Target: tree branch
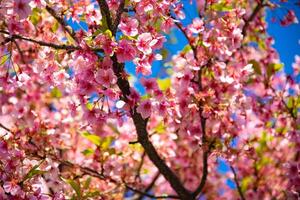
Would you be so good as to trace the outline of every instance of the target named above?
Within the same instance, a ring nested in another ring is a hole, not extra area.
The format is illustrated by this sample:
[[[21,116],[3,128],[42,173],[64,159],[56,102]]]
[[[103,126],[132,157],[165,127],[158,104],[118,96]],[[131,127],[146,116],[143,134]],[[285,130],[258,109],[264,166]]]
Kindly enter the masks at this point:
[[[263,3],[264,1],[265,0],[261,0],[261,2],[259,2],[256,6],[254,10],[249,18],[245,20],[245,23],[242,29],[242,35],[245,37],[247,33],[246,32],[250,24],[255,18],[261,9],[265,6],[267,5]]]
[[[143,119],[140,113],[136,111],[137,106],[135,105],[130,111],[132,119],[133,119],[136,130],[138,136],[138,140],[145,150],[146,153],[153,164],[157,167],[159,171],[165,178],[170,184],[171,186],[178,194],[182,199],[192,199],[192,195],[183,185],[180,180],[174,172],[168,167],[164,161],[159,155],[155,148],[151,142],[148,137],[148,133],[146,128],[147,124],[147,119]],[[122,92],[123,97],[126,103],[128,101],[128,97],[130,94],[130,85],[127,79],[124,79],[122,75],[124,71],[124,63],[119,63],[115,54],[111,58],[113,62],[113,71],[117,78],[117,84]],[[106,17],[106,21],[109,28],[113,33],[113,25],[112,20],[106,0],[97,0],[98,4],[99,4],[102,15]],[[114,25],[116,27],[119,25],[115,22]]]
[[[121,19],[122,14],[124,10],[125,2],[125,0],[121,0],[116,14],[116,18],[113,25],[112,30],[112,34],[115,35],[119,24]]]
[[[125,183],[125,187],[130,190],[134,192],[142,195],[145,196],[156,199],[168,199],[166,198],[181,199],[177,196],[173,195],[164,195],[158,196],[152,195],[136,189],[126,184]]]
[[[100,8],[101,14],[106,19],[109,30],[113,31],[111,30],[115,29],[113,28],[113,24],[109,9],[109,7],[106,1],[107,0],[97,0],[98,3]],[[114,26],[117,26],[117,24],[114,24]]]
[[[242,200],[246,200],[243,193],[241,188],[239,182],[236,171],[235,170],[232,166],[230,166],[231,170],[234,175],[234,180],[236,184],[238,191],[239,194]]]
[[[0,122],[0,127],[8,132],[12,133],[12,132],[9,128],[5,126],[1,123]]]
[[[209,145],[207,150],[204,150],[203,155],[203,160],[202,158],[203,164],[203,170],[201,180],[198,187],[196,189],[193,193],[193,196],[196,197],[201,193],[206,183],[207,178],[208,174],[208,159],[211,149],[212,149],[215,142],[215,140],[214,140],[212,141],[211,141]]]
[[[140,178],[140,174],[144,161],[146,155],[145,151],[144,151],[141,157],[141,160],[137,169],[137,173],[136,174],[135,179]]]
[[[25,59],[23,52],[22,52],[20,47],[16,41],[14,39],[13,42],[15,44],[18,51],[20,55],[22,63],[25,64],[26,64]]]
[[[62,44],[63,45],[58,45],[53,43],[43,42],[45,41],[36,40],[29,38],[14,34],[12,34],[12,35],[7,31],[3,30],[2,30],[0,30],[0,34],[1,33],[8,35],[11,35],[11,36],[11,37],[7,39],[11,40],[18,39],[30,42],[37,44],[41,45],[39,46],[43,46],[50,47],[56,49],[73,50],[79,50],[82,48],[80,47],[74,46]]]
[[[55,18],[62,27],[64,30],[65,31],[78,43],[78,41],[76,37],[76,33],[71,29],[67,27],[69,26],[67,24],[62,17],[58,16],[54,9],[52,8],[48,5],[47,4],[46,9],[48,12],[50,14]]]
[[[157,172],[153,179],[149,185],[145,190],[144,193],[148,193],[153,187],[155,184],[155,183],[159,177],[160,175],[159,171],[158,174]],[[144,196],[143,194],[140,194],[138,198],[135,200],[142,200]]]
[[[59,45],[53,43],[43,42],[45,41],[35,40],[30,38],[24,37],[20,35],[13,34],[11,35],[8,31],[2,30],[0,30],[0,33],[6,34],[11,36],[5,40],[3,44],[2,42],[1,45],[2,45],[8,41],[13,41],[14,39],[18,39],[30,42],[37,44],[41,46],[50,47],[54,49],[61,50],[66,50],[71,51],[78,50],[82,50],[82,48],[78,46],[67,45],[63,44]],[[97,52],[103,52],[103,50],[99,48],[91,48],[92,51]]]

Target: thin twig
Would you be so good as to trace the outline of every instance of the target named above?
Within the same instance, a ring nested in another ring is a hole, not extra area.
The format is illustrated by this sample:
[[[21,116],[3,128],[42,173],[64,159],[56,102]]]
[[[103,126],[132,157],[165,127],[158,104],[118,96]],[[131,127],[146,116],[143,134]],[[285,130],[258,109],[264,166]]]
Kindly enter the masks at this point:
[[[35,39],[25,37],[20,35],[13,34],[11,35],[8,31],[2,30],[0,30],[0,33],[7,34],[5,35],[10,35],[10,37],[6,39],[9,41],[16,39],[18,39],[34,43],[39,45],[42,46],[50,47],[54,49],[61,50],[66,50],[71,51],[78,50],[82,50],[82,48],[78,46],[67,45],[63,44],[59,45],[52,43],[50,43],[38,40],[33,40]],[[91,48],[92,51],[97,52],[103,52],[103,50],[99,48]],[[2,43],[1,45],[3,45]]]
[[[157,196],[149,194],[134,188],[126,184],[125,187],[130,190],[136,193],[141,194],[148,197],[156,199],[168,199],[166,198],[181,199],[177,196],[173,195],[165,195]]]
[[[77,38],[76,37],[76,33],[72,30],[74,29],[70,29],[67,24],[62,17],[58,16],[54,9],[52,8],[48,5],[47,4],[46,9],[48,12],[49,13],[55,18],[65,31],[77,42],[78,42]]]
[[[115,35],[119,24],[121,19],[122,14],[124,10],[125,2],[125,0],[121,0],[116,14],[116,18],[113,25],[112,30],[113,35]]]
[[[144,151],[141,157],[141,160],[137,169],[137,171],[135,179],[140,178],[140,174],[144,161],[146,155],[145,151]]]
[[[230,167],[232,172],[234,176],[234,180],[236,184],[238,191],[239,194],[242,200],[246,200],[243,193],[241,188],[239,182],[236,171],[235,170],[231,165]]]
[[[159,174],[161,173],[157,172],[153,179],[146,189],[145,189],[144,193],[148,193],[150,190],[151,192],[151,190],[155,184],[155,183],[159,177],[161,175]],[[142,200],[144,196],[143,194],[139,194],[141,195],[135,200]]]
[[[12,132],[9,128],[5,126],[1,123],[0,122],[0,127],[7,131],[8,132],[12,133]]]

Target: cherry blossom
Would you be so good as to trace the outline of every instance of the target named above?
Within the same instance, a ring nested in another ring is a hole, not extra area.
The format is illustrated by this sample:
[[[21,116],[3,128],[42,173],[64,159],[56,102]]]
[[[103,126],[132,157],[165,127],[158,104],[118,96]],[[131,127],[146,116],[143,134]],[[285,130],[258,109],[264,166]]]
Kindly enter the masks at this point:
[[[128,0],[80,0],[76,1],[54,0],[49,1],[39,0],[1,0],[0,6],[0,199],[60,200],[73,199],[188,199],[298,199],[300,186],[299,169],[300,142],[299,129],[299,84],[300,58],[296,55],[289,74],[284,69],[274,45],[275,40],[268,34],[266,15],[269,9],[282,13],[287,2],[231,0],[223,1]],[[295,10],[291,6],[279,24],[286,26],[297,22]],[[173,51],[174,36],[178,43],[179,50]],[[193,7],[196,13],[189,14],[189,7]]]
[[[29,5],[30,0],[15,0],[13,4],[14,13],[20,16],[18,17],[21,19],[27,18],[31,11],[31,9]]]

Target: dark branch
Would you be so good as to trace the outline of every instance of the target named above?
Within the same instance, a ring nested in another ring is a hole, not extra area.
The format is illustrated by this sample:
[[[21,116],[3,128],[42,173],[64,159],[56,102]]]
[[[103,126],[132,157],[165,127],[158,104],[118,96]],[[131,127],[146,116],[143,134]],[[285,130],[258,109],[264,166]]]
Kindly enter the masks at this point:
[[[153,179],[149,185],[145,190],[144,193],[148,193],[150,190],[151,192],[151,190],[155,184],[155,183],[159,177],[160,175],[159,171],[158,174],[157,172]],[[139,194],[141,195],[135,200],[142,200],[144,196],[143,194]]]
[[[136,110],[137,105],[130,109],[130,113],[135,125],[139,143],[142,145],[146,153],[153,164],[157,167],[159,171],[165,178],[170,184],[171,186],[178,194],[182,199],[191,199],[192,195],[183,185],[180,180],[174,172],[168,167],[164,161],[159,155],[155,148],[149,139],[147,129],[146,130],[147,123],[147,119],[143,119],[141,115]],[[117,84],[122,92],[123,97],[125,101],[129,101],[127,97],[130,95],[130,85],[127,79],[124,79],[122,75],[124,72],[124,63],[119,63],[115,54],[111,58],[113,62],[113,71],[117,78]],[[112,24],[112,20],[106,0],[97,0],[98,4],[99,4],[102,16],[105,16],[108,27],[113,33],[113,26],[117,27],[119,25],[116,23]]]
[[[246,32],[250,24],[255,18],[261,9],[265,6],[267,5],[265,4],[263,4],[263,0],[261,2],[257,4],[254,10],[249,18],[245,20],[245,23],[242,30],[242,35],[245,37],[247,33]]]
[[[10,41],[14,41],[12,40],[18,39],[30,42],[37,44],[41,46],[50,47],[54,49],[61,50],[66,50],[71,51],[78,50],[82,50],[82,48],[78,46],[67,45],[63,44],[59,45],[53,43],[43,42],[45,41],[35,40],[30,38],[24,37],[20,35],[13,34],[11,35],[8,31],[2,30],[0,30],[0,33],[6,34],[11,36],[8,38],[4,41],[6,44],[7,40]],[[92,51],[97,52],[103,52],[103,50],[98,48],[91,48]],[[3,45],[3,43],[0,44]]]
[[[14,45],[15,44],[18,51],[20,55],[22,63],[25,64],[26,64],[24,55],[19,45],[16,41],[13,40]]]
[[[206,183],[207,178],[208,174],[208,158],[211,151],[215,142],[215,140],[214,140],[210,142],[208,148],[207,146],[207,150],[206,151],[204,146],[203,155],[203,160],[202,158],[203,166],[203,170],[201,180],[198,187],[196,189],[193,194],[194,197],[197,197],[202,191]]]
[[[242,200],[246,200],[244,196],[241,188],[239,182],[236,171],[235,170],[231,165],[230,167],[234,176],[234,180],[236,184],[238,192]]]
[[[113,24],[109,9],[109,7],[106,1],[107,0],[97,0],[98,3],[100,7],[100,9],[102,16],[104,16],[107,22],[107,23],[109,30],[111,30],[112,32],[113,28]],[[118,24],[114,24],[115,26]]]
[[[56,49],[73,50],[80,50],[81,48],[76,46],[66,45],[65,44],[59,45],[42,41],[38,40],[36,40],[29,38],[14,34],[13,33],[9,39],[10,40],[18,39],[34,43],[39,44],[41,46],[45,46],[50,47]],[[0,33],[7,34],[5,35],[10,35],[10,33],[9,32],[4,30],[0,30]]]
[[[177,196],[173,195],[165,195],[157,196],[149,194],[134,188],[128,185],[125,185],[126,188],[134,192],[142,195],[145,196],[156,199],[168,199],[166,198],[181,199]]]
[[[12,133],[12,132],[9,128],[5,126],[1,123],[0,122],[0,127],[7,131],[8,132]]]
[[[122,14],[124,10],[125,2],[125,0],[121,0],[116,14],[116,18],[113,25],[112,34],[115,35],[119,24],[121,19]]]
[[[137,169],[137,171],[135,179],[140,178],[140,174],[144,161],[146,155],[145,151],[144,151],[141,157],[141,160]]]
[[[64,30],[65,31],[77,42],[78,42],[77,37],[76,39],[76,34],[73,30],[69,28],[67,24],[62,17],[58,16],[54,9],[52,8],[48,5],[47,4],[46,9],[58,22],[62,27]]]

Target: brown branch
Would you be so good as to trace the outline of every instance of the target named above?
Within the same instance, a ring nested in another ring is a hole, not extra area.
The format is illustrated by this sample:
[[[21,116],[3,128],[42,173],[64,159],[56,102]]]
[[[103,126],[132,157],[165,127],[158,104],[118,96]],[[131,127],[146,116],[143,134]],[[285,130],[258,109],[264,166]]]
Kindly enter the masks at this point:
[[[182,199],[192,199],[192,195],[183,185],[180,180],[174,172],[168,167],[164,161],[159,155],[155,148],[149,139],[147,129],[146,130],[147,123],[147,119],[143,119],[141,115],[136,110],[137,105],[130,109],[130,113],[135,125],[139,143],[142,145],[146,153],[153,164],[157,167],[159,171],[165,178],[170,184],[171,186],[178,194]],[[124,71],[124,63],[119,63],[115,54],[111,58],[113,62],[113,71],[117,78],[117,84],[122,92],[123,97],[125,101],[129,101],[127,97],[130,95],[130,85],[127,79],[124,79],[122,75]],[[98,4],[99,4],[102,16],[106,16],[106,21],[108,26],[111,31],[113,30],[112,20],[106,0],[97,0]],[[119,26],[116,22],[113,26]]]
[[[7,127],[1,123],[0,122],[0,127],[8,132],[12,133],[12,131]]]
[[[203,170],[201,180],[198,186],[194,192],[193,191],[193,196],[196,197],[201,193],[206,183],[207,178],[208,174],[208,158],[211,151],[214,145],[215,141],[216,140],[212,140],[209,144],[207,148],[207,149],[208,150],[204,150],[203,155]],[[205,149],[205,147],[203,148]]]
[[[49,158],[60,164],[64,165],[67,167],[72,168],[76,168],[80,170],[83,173],[90,176],[97,178],[101,180],[107,180],[113,183],[117,184],[121,184],[121,182],[119,182],[116,180],[115,180],[109,176],[107,176],[102,173],[100,173],[97,171],[88,167],[80,166],[82,165],[75,164],[69,161],[63,160],[59,158],[58,159],[56,155],[50,153],[42,156],[35,153],[36,154],[30,154],[34,157],[36,157],[40,159],[44,159]]]
[[[166,199],[170,198],[175,199],[180,199],[180,197],[173,195],[165,195],[157,196],[149,194],[134,188],[126,184],[125,183],[125,187],[130,190],[134,192],[142,195],[145,196],[156,199]]]
[[[250,24],[255,18],[261,9],[265,6],[266,6],[268,5],[263,3],[264,0],[260,0],[262,1],[258,3],[254,9],[254,10],[251,15],[248,19],[244,19],[245,21],[245,23],[242,29],[242,35],[245,37],[247,33],[246,32]]]
[[[101,14],[104,18],[105,17],[109,30],[111,30],[112,32],[113,28],[113,24],[109,9],[109,7],[106,1],[107,0],[97,0],[98,3],[100,7]],[[114,24],[114,26],[118,26],[118,24]]]
[[[112,34],[115,35],[119,24],[121,19],[122,14],[124,10],[125,2],[125,0],[121,0],[116,14],[116,18],[113,25],[112,30]]]
[[[235,170],[231,165],[230,167],[232,172],[234,176],[234,180],[236,184],[238,192],[242,200],[246,200],[243,193],[241,188],[239,182],[236,171]]]
[[[161,175],[159,174],[161,173],[157,172],[153,179],[146,189],[145,189],[144,193],[148,193],[153,187],[155,184],[155,183],[159,177]],[[142,200],[144,196],[143,194],[139,194],[141,195],[135,200]]]
[[[58,22],[62,27],[64,30],[65,31],[77,42],[78,42],[78,39],[76,37],[76,33],[73,31],[74,30],[69,28],[67,23],[66,23],[62,17],[58,16],[54,9],[52,8],[48,5],[47,4],[46,9],[50,15],[52,15]]]
[[[137,173],[136,174],[135,179],[140,178],[140,174],[144,161],[146,155],[145,151],[144,151],[141,157],[141,160],[137,169]]]
[[[43,46],[50,47],[56,49],[73,50],[79,50],[82,48],[80,47],[74,46],[62,44],[63,45],[58,45],[53,43],[43,42],[45,41],[36,40],[29,38],[14,34],[12,34],[10,38],[7,39],[11,40],[18,39],[30,42],[37,44],[41,45],[39,46]],[[5,35],[10,35],[10,33],[9,32],[4,30],[0,30],[0,33],[7,34]]]
[[[175,24],[178,28],[183,34],[187,40],[190,46],[191,47],[194,54],[194,57],[196,61],[197,59],[197,49],[192,43],[186,32],[183,27],[182,24],[176,21],[174,21]],[[173,20],[177,20],[173,17],[172,16]]]
[[[26,64],[25,58],[23,52],[22,52],[20,47],[16,41],[14,39],[13,42],[16,46],[21,58],[22,63],[25,64]]]
[[[10,37],[5,39],[5,43],[1,43],[1,45],[5,44],[8,41],[12,41],[16,39],[18,39],[30,42],[37,44],[41,46],[50,47],[54,49],[61,50],[73,51],[76,50],[82,50],[82,48],[78,46],[67,45],[63,44],[59,45],[58,44],[50,43],[39,40],[35,40],[31,38],[24,37],[20,35],[13,34],[11,35],[8,31],[2,30],[0,30],[0,33],[7,34],[5,35],[10,35]],[[97,52],[103,52],[103,50],[99,48],[91,48],[92,51]]]

